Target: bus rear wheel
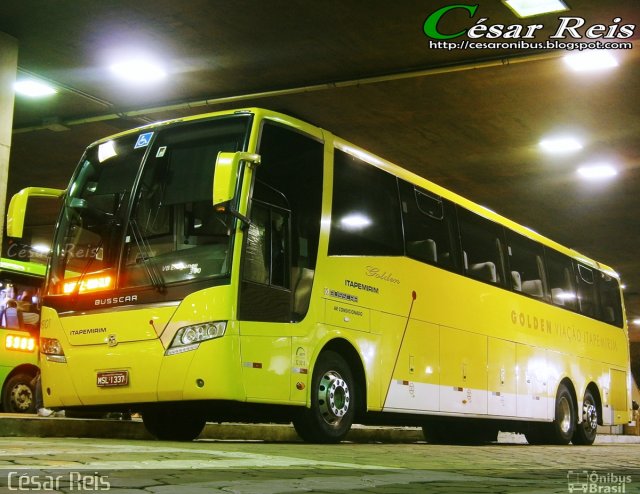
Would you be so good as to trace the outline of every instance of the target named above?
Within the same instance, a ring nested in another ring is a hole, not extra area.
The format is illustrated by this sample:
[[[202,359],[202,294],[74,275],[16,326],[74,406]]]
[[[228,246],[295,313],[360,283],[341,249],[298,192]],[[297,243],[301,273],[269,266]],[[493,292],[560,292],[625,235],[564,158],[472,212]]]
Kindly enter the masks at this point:
[[[304,441],[316,443],[336,443],[341,441],[349,431],[353,422],[355,413],[355,394],[353,377],[349,366],[340,354],[330,351],[325,351],[319,357],[313,372],[311,391],[311,406],[301,411],[293,420],[295,430]]]
[[[597,434],[598,418],[598,411],[596,402],[590,390],[586,390],[583,400],[582,413],[582,419],[581,423],[577,424],[572,440],[574,445],[592,445],[594,442]]]
[[[191,441],[197,438],[203,430],[206,423],[205,419],[198,413],[192,413],[188,410],[177,407],[158,407],[146,410],[142,413],[143,423],[148,432],[159,440],[178,441]]]
[[[35,393],[30,384],[34,377],[28,374],[19,373],[8,379],[3,390],[2,401],[3,411],[10,413],[35,413]]]
[[[563,445],[569,444],[573,437],[576,429],[576,411],[573,396],[566,385],[560,384],[556,397],[555,408],[555,417],[552,423],[531,423],[527,432],[525,432],[525,436],[529,444],[540,445],[546,444]]]
[[[576,410],[572,394],[564,384],[560,384],[556,398],[555,411],[555,418],[549,430],[549,443],[553,444],[564,445],[568,444],[571,440],[574,434],[576,423]]]

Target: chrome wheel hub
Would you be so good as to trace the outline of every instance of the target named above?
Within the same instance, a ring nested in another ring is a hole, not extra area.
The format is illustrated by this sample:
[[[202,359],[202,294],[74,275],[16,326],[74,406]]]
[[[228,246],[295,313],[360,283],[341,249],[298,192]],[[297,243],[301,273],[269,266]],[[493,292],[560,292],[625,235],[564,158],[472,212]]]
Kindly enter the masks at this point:
[[[570,431],[572,426],[571,421],[571,413],[570,404],[567,399],[563,397],[560,402],[559,412],[560,412],[559,422],[559,426],[561,431],[566,434]]]
[[[11,400],[16,411],[24,411],[28,410],[31,405],[33,399],[32,392],[28,385],[24,384],[19,384],[14,386],[11,392]]]
[[[330,425],[335,425],[339,423],[348,411],[350,403],[350,391],[347,384],[337,372],[333,371],[328,371],[321,378],[318,389],[318,402],[320,413],[326,423]]]
[[[597,410],[594,404],[586,401],[583,405],[583,419],[584,427],[589,430],[597,430],[598,421]]]

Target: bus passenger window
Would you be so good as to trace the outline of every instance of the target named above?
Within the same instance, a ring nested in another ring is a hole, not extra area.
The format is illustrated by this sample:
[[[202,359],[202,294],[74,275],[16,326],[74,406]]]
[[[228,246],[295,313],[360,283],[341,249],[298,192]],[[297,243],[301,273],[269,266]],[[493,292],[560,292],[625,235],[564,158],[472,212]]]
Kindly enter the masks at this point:
[[[401,180],[399,182],[403,221],[405,232],[405,244],[406,256],[430,264],[434,264],[449,270],[455,269],[455,257],[452,253],[453,223],[452,205],[440,197]]]
[[[577,265],[578,275],[578,300],[580,312],[585,315],[591,317],[595,317],[597,304],[595,279],[593,270],[580,264]]]
[[[547,288],[543,259],[543,249],[541,245],[530,239],[516,233],[510,230],[506,230],[506,235],[511,285],[512,290],[540,299],[546,298]]]
[[[550,290],[552,304],[572,310],[577,310],[577,298],[573,273],[572,263],[569,257],[550,249],[545,249],[545,262],[547,269],[548,283]]]
[[[333,197],[331,220],[331,228],[329,242],[329,255],[398,256],[403,255],[404,251],[402,243],[402,228],[396,178],[392,175],[366,163],[359,159],[340,150],[335,150]]]
[[[601,319],[606,322],[622,328],[622,308],[619,283],[617,279],[610,276],[604,273],[600,273],[598,284],[598,289],[600,298],[601,310]]]
[[[504,264],[502,256],[502,228],[498,225],[469,211],[458,207],[458,214],[463,253],[464,273],[470,277],[482,281],[502,285],[504,278]]]

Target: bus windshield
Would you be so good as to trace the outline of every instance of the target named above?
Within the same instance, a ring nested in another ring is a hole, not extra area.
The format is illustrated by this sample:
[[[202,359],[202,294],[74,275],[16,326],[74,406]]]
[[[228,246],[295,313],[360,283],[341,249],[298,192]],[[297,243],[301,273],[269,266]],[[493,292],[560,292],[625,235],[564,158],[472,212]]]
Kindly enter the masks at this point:
[[[151,287],[162,290],[169,285],[187,281],[229,277],[231,242],[229,220],[225,214],[214,211],[212,204],[212,185],[216,158],[219,152],[243,151],[246,145],[250,119],[246,114],[185,125],[178,124],[102,142],[88,148],[68,188],[54,241],[47,291],[47,296],[129,288]]]

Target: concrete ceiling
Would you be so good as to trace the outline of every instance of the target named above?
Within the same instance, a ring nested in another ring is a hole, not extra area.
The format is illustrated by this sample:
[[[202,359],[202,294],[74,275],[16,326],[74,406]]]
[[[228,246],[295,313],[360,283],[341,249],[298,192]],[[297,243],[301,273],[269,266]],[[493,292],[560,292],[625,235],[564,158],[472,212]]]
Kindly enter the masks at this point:
[[[637,88],[640,81],[639,27],[630,39],[635,49],[613,51],[620,65],[612,70],[589,73],[570,72],[559,56],[565,52],[512,49],[445,50],[432,45],[422,29],[428,15],[443,6],[462,3],[449,1],[357,2],[260,1],[174,0],[137,1],[7,0],[0,5],[0,29],[19,41],[19,78],[30,73],[54,82],[60,92],[45,100],[16,99],[8,194],[30,185],[65,186],[85,146],[97,138],[151,121],[240,106],[261,106],[290,113],[310,121],[446,187],[611,266],[623,275],[629,319],[640,317],[640,194],[640,100]],[[485,24],[542,24],[533,41],[547,41],[559,25],[558,15],[584,17],[582,36],[589,25],[637,25],[640,17],[637,1],[567,0],[571,11],[520,20],[499,1],[482,0],[472,20],[464,8],[449,12],[438,26],[442,33],[455,33],[486,17]],[[123,53],[149,55],[161,60],[170,74],[163,82],[135,88],[114,78],[107,67]],[[576,133],[584,143],[582,151],[561,157],[546,156],[537,145],[541,138],[559,131]],[[619,170],[618,176],[606,182],[586,183],[577,177],[576,168],[585,162],[610,160]],[[44,235],[56,215],[45,205],[28,217],[35,235]],[[632,326],[632,338],[640,340],[640,326]]]

